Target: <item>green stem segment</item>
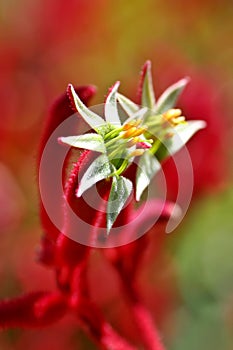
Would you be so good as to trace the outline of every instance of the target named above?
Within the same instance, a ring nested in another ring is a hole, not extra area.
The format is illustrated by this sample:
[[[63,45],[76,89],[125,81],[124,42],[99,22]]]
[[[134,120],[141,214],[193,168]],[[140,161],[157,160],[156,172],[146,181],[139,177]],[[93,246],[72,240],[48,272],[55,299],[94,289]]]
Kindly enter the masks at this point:
[[[109,178],[114,176],[119,177],[123,171],[127,168],[128,164],[128,160],[126,159],[125,158],[119,168],[108,176]]]
[[[155,140],[152,146],[149,150],[150,153],[154,155],[157,151],[159,148],[161,144],[161,140],[157,139],[156,142]]]
[[[114,129],[110,131],[110,132],[105,135],[104,140],[106,141],[108,141],[109,138],[111,139],[109,141],[112,141],[112,137],[114,139],[116,135],[117,137],[122,130],[122,126],[121,128]]]

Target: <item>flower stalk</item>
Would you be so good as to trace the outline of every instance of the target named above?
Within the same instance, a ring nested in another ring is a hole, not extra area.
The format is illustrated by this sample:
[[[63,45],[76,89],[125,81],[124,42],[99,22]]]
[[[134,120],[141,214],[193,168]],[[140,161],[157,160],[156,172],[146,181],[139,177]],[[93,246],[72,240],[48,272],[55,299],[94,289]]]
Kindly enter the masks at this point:
[[[142,216],[143,208],[134,209],[135,200],[140,202],[141,196],[153,177],[161,169],[161,159],[157,158],[161,147],[166,147],[167,151],[162,160],[178,151],[197,131],[205,126],[203,121],[186,122],[180,109],[174,108],[177,98],[189,80],[183,79],[166,90],[156,102],[154,93],[150,62],[146,62],[142,72],[140,87],[140,101],[139,106],[118,92],[119,82],[116,82],[110,91],[105,102],[104,119],[86,106],[94,91],[93,87],[84,87],[77,89],[69,84],[67,92],[72,108],[69,107],[67,97],[63,95],[52,109],[39,150],[39,161],[42,156],[43,150],[50,136],[59,124],[69,117],[71,113],[77,111],[90,127],[93,132],[76,136],[60,137],[59,141],[72,147],[84,150],[79,157],[68,177],[63,179],[65,184],[64,197],[56,204],[59,214],[63,216],[64,224],[60,231],[50,219],[42,203],[40,215],[44,234],[38,260],[52,270],[57,284],[55,291],[38,291],[5,301],[0,301],[0,328],[21,327],[31,328],[47,326],[59,320],[68,313],[74,314],[80,326],[95,342],[99,349],[112,350],[137,350],[141,344],[147,350],[165,350],[160,337],[149,311],[144,304],[139,293],[136,278],[141,266],[141,261],[149,240],[147,234],[137,239],[138,227],[153,222],[154,216],[159,213],[162,220],[168,220],[173,213],[174,205],[168,202],[164,204],[159,200],[153,200],[145,204],[145,212]],[[111,239],[111,232],[115,227],[119,228],[117,235],[119,248],[102,250],[106,257],[113,264],[119,275],[122,293],[126,299],[140,334],[140,344],[133,345],[116,332],[98,306],[92,302],[88,277],[88,264],[91,257],[92,247],[100,239]],[[72,239],[70,232],[74,229],[88,237],[88,244],[84,245]],[[89,189],[97,208],[92,208],[86,203],[83,194]],[[88,223],[89,226],[75,226],[75,221],[68,209],[68,205],[82,222]],[[118,111],[118,104],[126,113],[126,120],[121,122]],[[178,134],[182,142],[177,147],[173,137]],[[100,238],[99,231],[103,227],[106,231],[106,235]],[[98,197],[92,190],[95,184],[98,189]],[[65,164],[66,168],[70,161],[70,154],[68,154]],[[128,234],[133,242],[126,245]],[[125,224],[129,230],[124,229]],[[135,157],[137,161],[133,165]]]

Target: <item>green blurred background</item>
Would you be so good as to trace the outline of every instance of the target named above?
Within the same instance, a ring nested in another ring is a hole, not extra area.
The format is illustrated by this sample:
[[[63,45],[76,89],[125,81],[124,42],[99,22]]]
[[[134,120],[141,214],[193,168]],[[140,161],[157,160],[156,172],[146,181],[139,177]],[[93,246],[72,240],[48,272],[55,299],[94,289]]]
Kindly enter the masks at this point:
[[[99,88],[92,103],[102,103],[108,88],[118,79],[122,83],[121,92],[135,98],[140,68],[146,59],[151,59],[153,66],[155,87],[158,94],[169,84],[186,75],[194,79],[196,92],[194,101],[190,96],[184,104],[192,113],[199,112],[200,101],[204,95],[212,132],[207,131],[205,142],[193,146],[193,155],[205,154],[205,160],[196,171],[200,176],[194,199],[183,223],[172,235],[167,236],[158,258],[151,247],[145,271],[140,278],[152,290],[143,294],[158,324],[168,349],[175,350],[231,350],[233,346],[233,226],[232,215],[233,203],[232,168],[232,122],[233,54],[232,35],[233,2],[229,0],[176,0],[111,1],[103,0],[20,0],[2,0],[0,4],[0,67],[1,71],[0,88],[0,204],[0,294],[2,298],[17,295],[23,291],[34,290],[42,284],[54,289],[53,274],[35,262],[35,252],[41,233],[38,216],[38,206],[36,176],[36,155],[43,123],[49,106],[57,95],[64,92],[69,82],[78,85],[94,84]],[[47,330],[33,331],[14,330],[0,333],[0,349],[42,349],[45,345],[57,349],[95,349],[82,332],[71,326],[73,320],[67,320]],[[110,288],[101,302],[114,323],[117,318],[112,309],[117,297]],[[156,297],[160,297],[159,316],[157,310]],[[205,166],[212,169],[207,173],[202,173]],[[203,115],[196,115],[196,119],[204,117],[205,109]],[[191,81],[189,91],[193,90]]]

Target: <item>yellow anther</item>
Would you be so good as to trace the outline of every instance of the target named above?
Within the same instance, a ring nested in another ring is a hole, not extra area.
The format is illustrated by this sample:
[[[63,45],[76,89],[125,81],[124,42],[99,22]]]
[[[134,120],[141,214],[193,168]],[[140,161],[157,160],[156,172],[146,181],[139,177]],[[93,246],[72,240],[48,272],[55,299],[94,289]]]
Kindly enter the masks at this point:
[[[125,131],[126,131],[133,127],[133,124],[131,123],[127,123],[123,125],[122,130]]]
[[[133,126],[132,128],[132,126],[124,132],[122,136],[122,138],[129,138],[133,137],[134,134],[137,130],[137,128]]]
[[[163,114],[164,118],[167,120],[168,120],[179,117],[179,115],[180,117],[182,112],[181,109],[169,109],[168,111]]]
[[[174,118],[172,119],[172,123],[176,124],[176,125],[181,123],[185,121],[185,117],[183,116],[179,116],[181,117]]]
[[[133,157],[140,156],[145,152],[145,149],[137,149],[133,151],[129,156],[129,158]]]
[[[142,128],[137,128],[137,129],[132,135],[132,137],[139,136],[144,133],[147,129],[147,127],[140,127]]]
[[[141,121],[140,119],[136,120],[133,120],[128,123],[124,124],[122,130],[126,131],[127,130],[128,130],[133,127],[136,127],[140,125]]]
[[[165,122],[169,122],[174,126],[179,124],[185,122],[185,117],[180,114],[182,113],[181,109],[169,109],[168,111],[163,114],[163,118],[167,121]],[[164,125],[165,127],[167,126],[165,125]]]

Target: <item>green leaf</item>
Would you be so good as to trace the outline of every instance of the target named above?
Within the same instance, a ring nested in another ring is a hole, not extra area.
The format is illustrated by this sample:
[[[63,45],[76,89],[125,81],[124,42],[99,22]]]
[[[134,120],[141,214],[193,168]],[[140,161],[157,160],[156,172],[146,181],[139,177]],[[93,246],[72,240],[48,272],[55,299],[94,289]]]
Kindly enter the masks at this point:
[[[108,177],[112,172],[114,170],[113,167],[109,161],[108,157],[104,154],[94,160],[84,174],[80,182],[77,192],[77,197],[81,197],[84,192],[99,181],[104,179]]]
[[[123,208],[132,191],[133,186],[131,181],[122,176],[118,177],[113,177],[112,185],[108,201],[107,212],[107,233],[109,234],[110,231],[117,217]]]
[[[139,201],[143,192],[149,184],[154,175],[161,169],[161,166],[159,162],[156,158],[150,151],[146,151],[140,158],[138,165],[136,176],[136,201]]]
[[[155,100],[153,84],[152,76],[151,71],[151,62],[149,61],[147,61],[145,65],[144,79],[143,78],[142,89],[142,102],[141,100],[142,106],[143,106],[147,107],[152,110],[154,109],[155,105]]]
[[[89,126],[97,132],[98,132],[98,128],[102,126],[106,123],[103,118],[102,118],[98,115],[90,110],[81,100],[76,93],[72,85],[73,84],[69,84],[68,88],[72,95],[73,101],[76,108],[79,113],[82,117],[89,125]]]
[[[110,92],[107,97],[105,104],[105,116],[106,120],[108,123],[120,126],[121,124],[117,108],[117,101],[116,96],[118,88],[120,84],[120,83],[118,80],[113,86]]]
[[[91,133],[87,134],[76,136],[61,137],[57,140],[62,143],[78,148],[86,149],[102,153],[105,153],[106,151],[105,145],[102,136],[94,133]]]
[[[200,120],[195,120],[197,121],[188,121],[184,124],[177,125],[177,126],[172,129],[172,132],[174,132],[174,135],[170,138],[166,140],[163,141],[163,145],[167,148],[168,155],[172,155],[179,151],[189,140],[196,132],[206,127],[206,123],[204,121]]]
[[[119,93],[117,93],[117,99],[121,106],[124,110],[129,116],[129,117],[133,117],[134,115],[139,109],[138,105],[136,104],[132,101],[123,95]]]
[[[178,98],[185,87],[189,81],[189,78],[185,78],[180,80],[176,83],[167,88],[157,101],[156,108],[155,110],[156,114],[161,114],[174,107]]]

